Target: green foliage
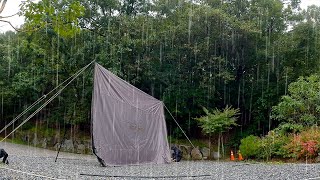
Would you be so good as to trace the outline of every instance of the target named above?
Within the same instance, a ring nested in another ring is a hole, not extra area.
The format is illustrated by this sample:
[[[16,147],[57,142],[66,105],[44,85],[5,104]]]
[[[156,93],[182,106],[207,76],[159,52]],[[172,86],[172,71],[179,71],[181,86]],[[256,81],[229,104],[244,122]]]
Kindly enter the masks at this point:
[[[280,124],[276,129],[275,127],[274,131],[283,135],[294,134],[302,132],[304,128],[302,125],[298,124],[297,124],[283,123],[285,124]]]
[[[12,143],[24,145],[26,145],[28,144],[19,138],[14,138],[9,141]]]
[[[261,138],[260,146],[259,150],[259,154],[257,154],[257,157],[263,159],[267,160],[267,161],[273,158],[283,158],[286,153],[285,149],[284,151],[284,146],[290,141],[289,137],[286,135],[280,134],[274,131],[270,131],[265,137]]]
[[[168,136],[168,140],[170,144],[176,144],[190,146],[190,142],[189,141],[185,139],[181,139],[170,136]],[[200,148],[205,147],[209,147],[207,146],[209,145],[204,142],[200,140],[195,139],[191,139],[192,144],[195,146]]]
[[[316,157],[320,151],[320,132],[318,127],[312,127],[305,129],[301,130],[301,132],[291,133],[283,133],[281,128],[279,131],[278,127],[275,131],[270,131],[267,135],[261,138],[252,135],[245,138],[241,140],[241,144],[239,148],[244,157],[249,158],[255,158],[259,159],[270,160],[274,158],[280,158],[287,159],[285,158],[303,159],[307,158],[312,159]],[[283,125],[282,128],[295,127],[288,125]]]
[[[85,10],[79,1],[65,0],[62,1],[58,0],[42,0],[36,3],[30,0],[26,0],[21,7],[21,13],[26,19],[25,27],[24,27],[26,31],[32,31],[40,29],[49,29],[53,28],[53,30],[62,36],[72,36],[80,32],[79,22],[79,18],[83,16]]]
[[[185,136],[184,135],[181,130],[181,129],[177,127],[175,128],[174,129],[172,133],[172,135],[174,138],[181,139]]]
[[[281,122],[292,124],[310,125],[319,122],[317,88],[310,85],[311,80],[307,80],[303,87],[289,87],[289,91],[301,92],[306,98],[299,99],[290,95],[284,97],[280,104],[272,112],[272,117],[278,121],[269,118],[272,106],[278,105],[281,95],[288,94],[287,85],[297,80],[298,76],[307,76],[319,71],[320,43],[320,32],[318,7],[311,7],[303,12],[298,10],[299,0],[252,1],[200,0],[195,3],[185,0],[160,0],[152,2],[144,0],[106,0],[102,1],[72,0],[42,0],[37,3],[27,0],[22,7],[20,13],[26,17],[26,22],[19,33],[9,32],[0,35],[0,73],[1,125],[7,120],[12,119],[27,107],[94,59],[119,76],[145,92],[163,101],[186,132],[192,137],[200,137],[199,132],[194,128],[196,121],[190,120],[203,112],[200,106],[222,108],[228,105],[239,108],[239,119],[236,123],[241,126],[241,130],[235,127],[236,139],[232,144],[238,144],[241,138],[251,134],[265,135],[271,129],[275,128]],[[86,127],[90,126],[90,113],[92,82],[92,70],[84,73],[38,115],[43,120],[48,120],[49,126],[65,123]],[[228,128],[228,124],[222,126],[221,118],[206,131],[218,132]],[[169,117],[166,122],[176,136],[181,136],[181,132],[177,131],[175,123]],[[300,127],[282,127],[283,131],[294,131]]]
[[[317,157],[320,152],[320,131],[318,127],[312,127],[307,129],[299,134],[291,136],[290,138],[290,142],[285,145],[284,149],[286,153],[284,157],[286,157],[298,159],[313,158]]]
[[[205,108],[203,106],[203,109],[206,115],[199,118],[194,118],[200,123],[200,127],[201,127],[204,133],[209,134],[217,132],[219,132],[219,133],[231,128],[231,126],[237,126],[236,121],[239,114],[239,109],[235,109],[227,106],[223,111],[216,109],[211,112]]]
[[[293,124],[299,124],[307,126],[311,126],[319,122],[320,116],[320,97],[318,92],[320,91],[320,77],[317,75],[313,75],[307,78],[299,77],[298,81],[294,82],[289,85],[289,95],[283,96],[281,101],[278,105],[273,107],[272,112],[272,118],[278,120],[282,122],[287,122]]]
[[[28,130],[30,134],[37,134],[38,137],[54,137],[54,136],[56,132],[56,130],[52,128],[47,128],[46,126],[42,126],[40,127],[34,127]]]
[[[241,140],[241,145],[240,143],[239,149],[244,157],[245,158],[252,158],[257,156],[260,152],[261,140],[260,138],[256,136],[251,135]]]

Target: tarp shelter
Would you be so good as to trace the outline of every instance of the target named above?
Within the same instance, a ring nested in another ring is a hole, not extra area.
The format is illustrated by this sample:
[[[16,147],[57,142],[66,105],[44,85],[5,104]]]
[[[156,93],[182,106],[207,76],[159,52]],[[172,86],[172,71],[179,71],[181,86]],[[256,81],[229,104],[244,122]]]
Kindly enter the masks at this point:
[[[167,132],[164,114],[164,107],[163,102],[156,99],[133,86],[110,72],[100,65],[96,63],[94,73],[94,84],[92,108],[92,137],[93,151],[102,165],[106,166],[123,165],[152,164],[161,164],[170,162],[170,152],[167,137]]]

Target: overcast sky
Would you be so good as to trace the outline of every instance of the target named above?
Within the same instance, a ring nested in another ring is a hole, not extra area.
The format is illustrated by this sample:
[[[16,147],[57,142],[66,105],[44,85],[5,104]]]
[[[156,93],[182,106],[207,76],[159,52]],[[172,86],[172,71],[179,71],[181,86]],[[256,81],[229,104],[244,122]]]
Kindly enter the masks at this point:
[[[5,8],[1,14],[1,16],[7,16],[12,15],[18,12],[19,10],[19,6],[22,0],[8,0],[6,4]],[[7,18],[6,20],[10,21],[13,25],[15,27],[19,27],[24,22],[24,18],[23,17],[15,16],[11,18]],[[320,6],[320,0],[301,0],[301,6],[304,10],[307,6],[309,6],[313,4]],[[10,30],[14,30],[13,29],[10,25],[6,23],[0,22],[0,33]],[[39,0],[35,0],[37,1]]]

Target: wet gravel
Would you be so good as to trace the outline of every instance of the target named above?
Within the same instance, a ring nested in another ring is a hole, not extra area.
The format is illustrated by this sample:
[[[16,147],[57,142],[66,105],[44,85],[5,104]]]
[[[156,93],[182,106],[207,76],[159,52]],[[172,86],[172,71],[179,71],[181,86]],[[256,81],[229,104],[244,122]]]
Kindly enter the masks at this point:
[[[161,165],[121,166],[123,167],[101,167],[95,157],[91,155],[85,155],[60,152],[56,163],[55,159],[57,152],[39,148],[2,142],[0,148],[4,148],[9,153],[9,165],[0,163],[0,180],[23,179],[111,179],[109,180],[127,179],[198,179],[202,180],[207,179],[224,179],[228,180],[241,179],[255,180],[259,179],[282,180],[286,179],[290,180],[307,179],[312,180],[316,179],[320,180],[320,164],[285,164],[263,163],[233,162],[201,161],[184,161],[176,163]]]

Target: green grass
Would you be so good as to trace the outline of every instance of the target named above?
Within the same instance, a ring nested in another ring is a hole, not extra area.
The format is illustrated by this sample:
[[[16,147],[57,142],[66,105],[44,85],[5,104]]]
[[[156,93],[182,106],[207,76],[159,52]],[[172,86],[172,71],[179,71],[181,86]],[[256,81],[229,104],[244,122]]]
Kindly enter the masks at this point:
[[[16,138],[12,139],[6,139],[5,142],[11,142],[9,143],[19,144],[26,145],[27,143],[23,141],[19,138]],[[0,139],[3,140],[3,138]]]

